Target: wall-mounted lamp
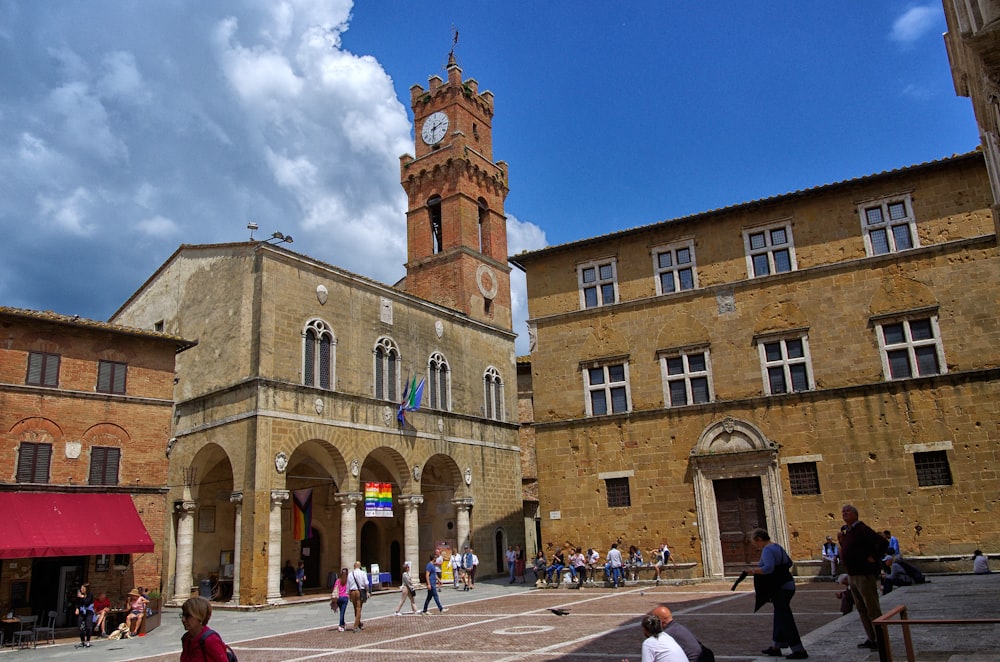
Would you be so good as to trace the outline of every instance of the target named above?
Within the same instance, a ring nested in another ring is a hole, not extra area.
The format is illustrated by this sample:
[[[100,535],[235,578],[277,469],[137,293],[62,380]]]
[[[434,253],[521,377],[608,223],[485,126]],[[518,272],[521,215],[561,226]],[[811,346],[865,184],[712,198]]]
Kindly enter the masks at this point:
[[[264,243],[270,243],[274,244],[285,243],[293,243],[293,239],[291,235],[286,235],[280,232],[276,231],[272,235],[269,239],[265,240],[264,239]]]

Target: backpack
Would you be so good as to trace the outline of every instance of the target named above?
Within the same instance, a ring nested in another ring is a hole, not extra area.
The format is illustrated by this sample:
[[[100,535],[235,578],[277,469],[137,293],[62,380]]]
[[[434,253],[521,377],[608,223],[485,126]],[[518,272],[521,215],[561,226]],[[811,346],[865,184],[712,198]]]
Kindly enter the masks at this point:
[[[205,644],[205,639],[212,634],[219,634],[206,626],[203,629],[199,639],[202,648],[203,656],[204,658]],[[238,662],[238,659],[235,653],[231,647],[223,641],[228,662]],[[220,637],[221,642],[221,634]]]

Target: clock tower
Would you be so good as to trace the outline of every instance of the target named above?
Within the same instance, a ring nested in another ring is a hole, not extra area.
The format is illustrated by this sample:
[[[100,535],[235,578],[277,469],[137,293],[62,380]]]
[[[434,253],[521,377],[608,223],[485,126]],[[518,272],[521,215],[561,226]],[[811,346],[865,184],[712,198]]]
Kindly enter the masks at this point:
[[[411,86],[411,103],[415,127],[415,157],[405,153],[400,159],[401,183],[408,197],[407,226],[408,255],[404,290],[422,298],[459,311],[476,320],[507,329],[512,329],[511,301],[504,203],[508,190],[508,170],[505,161],[493,162],[491,124],[494,111],[493,93],[486,91],[480,93],[475,79],[464,79],[452,52],[447,67],[447,82],[435,75],[429,78],[429,90],[417,85]]]

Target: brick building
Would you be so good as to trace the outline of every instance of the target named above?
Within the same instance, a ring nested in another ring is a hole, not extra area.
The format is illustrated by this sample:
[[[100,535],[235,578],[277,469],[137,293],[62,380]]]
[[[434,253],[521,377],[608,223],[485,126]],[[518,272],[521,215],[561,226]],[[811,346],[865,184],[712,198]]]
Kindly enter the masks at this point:
[[[401,157],[401,182],[409,198],[407,276],[396,287],[382,284],[265,241],[180,247],[112,318],[117,322],[148,328],[159,326],[198,340],[200,345],[179,357],[169,499],[175,506],[164,570],[178,600],[186,597],[191,586],[207,580],[242,605],[281,601],[281,569],[285,561],[306,562],[306,587],[327,590],[328,576],[358,560],[398,580],[404,560],[419,570],[435,547],[475,546],[483,574],[502,571],[507,544],[524,544],[515,364],[505,223],[506,165],[492,160],[493,95],[462,74],[452,58],[446,80],[431,76],[429,89],[412,87],[412,105],[418,133],[415,154]],[[398,405],[414,381],[426,380],[421,406],[398,420]],[[365,499],[374,484],[392,500]],[[309,525],[299,514],[312,505]]]
[[[893,530],[907,556],[946,557],[1000,547],[1000,522],[994,517],[1000,486],[994,467],[1000,458],[997,405],[1000,400],[1000,331],[996,318],[996,290],[1000,269],[989,178],[982,153],[976,152],[529,252],[511,259],[527,272],[530,321],[535,341],[531,356],[535,418],[534,427],[544,539],[607,548],[615,540],[648,548],[667,539],[677,561],[696,563],[695,575],[723,576],[755,559],[745,534],[760,524],[797,559],[818,558],[822,541],[840,528],[840,504],[854,502],[872,527]]]
[[[95,595],[105,591],[113,602],[121,602],[134,585],[159,590],[166,515],[167,469],[166,447],[170,436],[175,355],[192,344],[178,337],[46,312],[0,307],[0,467],[0,510],[4,511],[0,550],[0,612],[43,614],[56,609],[59,625],[72,621],[73,598],[80,583],[89,580]]]

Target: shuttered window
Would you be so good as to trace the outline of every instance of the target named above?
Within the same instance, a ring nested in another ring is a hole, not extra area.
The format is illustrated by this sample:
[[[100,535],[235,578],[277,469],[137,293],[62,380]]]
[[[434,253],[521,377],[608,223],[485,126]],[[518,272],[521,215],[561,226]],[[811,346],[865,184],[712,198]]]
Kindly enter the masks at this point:
[[[94,485],[117,485],[120,459],[120,449],[113,447],[92,447],[91,452],[91,458],[89,484]]]
[[[20,483],[49,483],[49,472],[52,449],[52,444],[44,443],[21,442],[19,448],[16,481]]]
[[[60,355],[41,352],[30,352],[28,360],[28,369],[26,379],[26,384],[35,386],[58,387],[58,381],[60,362]]]
[[[126,386],[127,364],[119,362],[107,361],[103,360],[99,362],[98,371],[98,376],[97,391],[102,393],[125,394],[126,390]]]

